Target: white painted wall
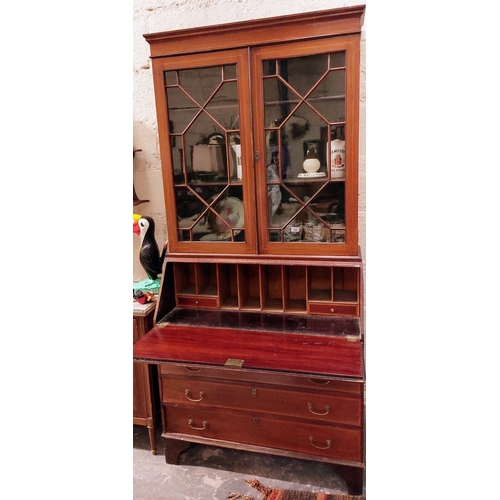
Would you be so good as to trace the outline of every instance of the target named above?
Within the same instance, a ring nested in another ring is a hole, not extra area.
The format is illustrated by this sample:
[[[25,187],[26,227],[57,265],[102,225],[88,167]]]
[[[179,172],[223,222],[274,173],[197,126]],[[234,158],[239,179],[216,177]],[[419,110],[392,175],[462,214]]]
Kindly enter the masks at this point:
[[[154,218],[156,225],[156,238],[160,247],[166,239],[166,223],[163,193],[152,74],[149,56],[149,46],[142,34],[254,19],[363,4],[368,1],[312,0],[289,0],[285,2],[260,0],[134,0],[133,77],[133,148],[143,150],[136,154],[134,161],[134,181],[137,194],[141,199],[147,199],[151,201],[135,207],[134,211]],[[366,200],[365,192],[366,154],[365,122],[366,112],[366,64],[365,31],[366,23],[369,16],[369,11],[365,16],[361,42],[361,75],[359,185],[359,235],[362,252],[364,257],[366,244],[365,228]],[[134,281],[142,280],[147,276],[138,261],[139,238],[134,235],[133,254],[134,261],[133,276]]]

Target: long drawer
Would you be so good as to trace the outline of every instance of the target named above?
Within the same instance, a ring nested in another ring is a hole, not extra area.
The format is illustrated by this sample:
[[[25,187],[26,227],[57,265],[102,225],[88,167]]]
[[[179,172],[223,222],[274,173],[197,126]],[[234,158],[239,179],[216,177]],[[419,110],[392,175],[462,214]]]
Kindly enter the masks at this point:
[[[187,376],[195,378],[205,378],[273,384],[309,389],[342,392],[352,394],[362,395],[362,382],[338,380],[312,376],[311,377],[276,373],[234,369],[191,365],[170,364],[164,363],[160,365],[160,374],[163,376],[179,376],[183,377]]]
[[[162,398],[165,403],[181,403],[187,404],[191,402],[199,406],[205,406],[256,411],[276,415],[291,416],[313,419],[323,422],[336,423],[357,426],[361,426],[362,410],[362,402],[360,397],[338,393],[310,390],[312,391],[299,390],[284,386],[276,386],[258,383],[244,382],[237,383],[203,379],[194,377],[188,378],[171,377],[162,377]]]
[[[164,403],[166,420],[166,438],[168,433],[185,434],[202,438],[210,438],[307,454],[312,456],[325,457],[331,459],[362,462],[362,432],[360,428],[351,428],[289,418],[278,417],[258,412],[229,410],[221,408],[196,407]]]

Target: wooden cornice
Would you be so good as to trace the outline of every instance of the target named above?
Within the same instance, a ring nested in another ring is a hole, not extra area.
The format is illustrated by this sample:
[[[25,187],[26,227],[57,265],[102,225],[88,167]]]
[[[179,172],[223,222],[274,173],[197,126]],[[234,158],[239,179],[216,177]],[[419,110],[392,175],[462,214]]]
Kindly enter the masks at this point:
[[[343,35],[360,33],[365,9],[365,5],[355,6],[267,18],[250,20],[232,23],[147,34],[143,35],[146,40],[150,45],[150,53],[152,58],[241,47],[246,47],[260,45],[318,38],[335,35]]]

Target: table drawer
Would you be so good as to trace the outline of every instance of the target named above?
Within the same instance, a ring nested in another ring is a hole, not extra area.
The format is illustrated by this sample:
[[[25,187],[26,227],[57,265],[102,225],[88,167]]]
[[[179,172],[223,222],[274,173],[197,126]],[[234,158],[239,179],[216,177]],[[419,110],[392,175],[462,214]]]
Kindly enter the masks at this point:
[[[256,412],[238,411],[213,408],[196,408],[192,406],[172,405],[165,405],[166,421],[166,432],[221,440],[296,452],[333,459],[362,462],[362,434],[361,429],[319,424],[314,422],[280,418]]]
[[[319,421],[357,426],[361,426],[362,406],[361,397],[322,391],[299,391],[283,386],[276,386],[264,384],[239,384],[195,378],[188,378],[162,377],[162,400],[167,403],[192,403],[201,406],[219,407],[255,411],[277,415],[314,419]]]
[[[270,372],[266,372],[243,370],[231,368],[222,368],[191,365],[168,364],[164,363],[160,365],[160,372],[162,376],[177,376],[186,377],[219,379],[281,385],[300,388],[340,392],[361,395],[363,386],[362,382],[353,381],[337,380],[330,378],[323,378],[319,376],[303,376],[282,374]]]
[[[327,303],[317,303],[309,302],[309,314],[335,315],[341,315],[358,316],[358,306],[355,304],[349,304]]]

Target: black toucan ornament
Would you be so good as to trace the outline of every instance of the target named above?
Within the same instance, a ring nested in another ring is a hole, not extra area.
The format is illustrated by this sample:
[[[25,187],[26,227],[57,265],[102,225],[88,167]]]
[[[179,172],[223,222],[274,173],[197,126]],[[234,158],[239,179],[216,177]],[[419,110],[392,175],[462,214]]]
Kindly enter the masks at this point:
[[[133,217],[134,222],[133,227],[134,233],[139,235],[140,239],[139,260],[142,266],[151,280],[156,280],[162,272],[162,266],[166,250],[166,246],[164,247],[161,257],[155,237],[155,225],[154,221],[151,217],[134,214]]]

